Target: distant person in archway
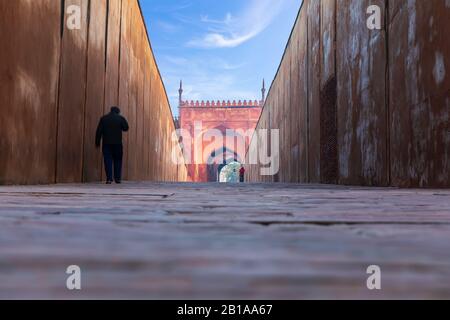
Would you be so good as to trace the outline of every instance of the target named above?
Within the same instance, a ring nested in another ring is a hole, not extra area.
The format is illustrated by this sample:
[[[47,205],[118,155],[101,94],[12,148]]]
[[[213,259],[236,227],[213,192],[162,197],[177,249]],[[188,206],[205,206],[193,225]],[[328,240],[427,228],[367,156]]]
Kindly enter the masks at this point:
[[[240,182],[243,183],[244,183],[245,179],[245,169],[243,165],[242,165],[239,171]]]
[[[117,107],[112,107],[110,113],[102,117],[99,122],[96,134],[96,147],[99,148],[102,140],[103,140],[103,148],[102,148],[107,179],[107,184],[112,184],[113,180],[113,164],[114,166],[114,180],[117,184],[121,184],[122,174],[123,146],[122,137],[122,132],[126,132],[130,129],[127,121],[124,117],[120,115],[121,110]]]

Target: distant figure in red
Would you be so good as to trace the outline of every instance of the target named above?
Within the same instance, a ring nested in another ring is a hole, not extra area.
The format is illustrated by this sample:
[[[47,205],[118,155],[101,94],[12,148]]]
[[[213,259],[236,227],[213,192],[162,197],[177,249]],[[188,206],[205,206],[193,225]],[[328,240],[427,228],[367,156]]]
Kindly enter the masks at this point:
[[[241,169],[239,170],[240,182],[243,183],[245,179],[245,170],[244,166],[241,166]]]

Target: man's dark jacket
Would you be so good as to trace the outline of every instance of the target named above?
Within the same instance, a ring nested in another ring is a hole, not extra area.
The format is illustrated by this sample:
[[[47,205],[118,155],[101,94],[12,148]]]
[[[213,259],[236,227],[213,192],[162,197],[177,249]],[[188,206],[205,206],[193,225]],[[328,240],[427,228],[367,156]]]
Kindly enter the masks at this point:
[[[99,123],[96,134],[96,146],[100,146],[101,139],[103,138],[103,145],[122,145],[122,132],[125,131],[125,132],[129,130],[129,126],[125,118],[119,114],[114,112],[112,112],[102,117]]]

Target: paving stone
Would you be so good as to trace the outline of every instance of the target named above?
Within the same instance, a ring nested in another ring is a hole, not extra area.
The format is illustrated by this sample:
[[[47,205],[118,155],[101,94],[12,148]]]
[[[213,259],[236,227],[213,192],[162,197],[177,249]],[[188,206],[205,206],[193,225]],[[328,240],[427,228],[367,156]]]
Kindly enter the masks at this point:
[[[285,184],[192,184],[127,183],[109,186],[97,184],[76,185],[0,187],[0,298],[117,299],[310,299],[450,298],[450,190],[375,188]],[[78,292],[66,290],[66,268],[70,265],[80,265],[82,272],[82,290]],[[369,291],[366,286],[367,266],[380,265],[382,272],[382,291]]]

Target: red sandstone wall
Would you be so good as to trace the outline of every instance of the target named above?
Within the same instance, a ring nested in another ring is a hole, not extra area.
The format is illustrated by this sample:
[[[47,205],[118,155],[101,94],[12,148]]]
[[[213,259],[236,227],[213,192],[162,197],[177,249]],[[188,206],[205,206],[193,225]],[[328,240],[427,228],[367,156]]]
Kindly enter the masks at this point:
[[[224,137],[224,141],[215,141],[217,140],[199,142],[201,155],[209,155],[214,151],[223,150],[226,139],[226,129],[239,130],[240,133],[246,133],[255,128],[261,113],[261,102],[251,102],[252,107],[244,108],[235,106],[240,106],[247,105],[247,102],[243,103],[234,103],[224,107],[221,102],[219,107],[212,107],[209,102],[203,105],[198,102],[196,107],[194,103],[190,104],[186,103],[180,109],[180,128],[188,131],[194,140],[202,141],[204,133],[209,130],[216,129],[221,131]],[[201,164],[195,163],[187,165],[190,180],[197,182],[217,181],[217,170],[206,164],[206,158]],[[250,141],[250,137],[243,137],[245,140],[245,148],[238,149],[236,140],[233,145],[226,145],[230,153],[236,153],[238,160],[242,162],[245,158],[245,153]],[[203,131],[199,136],[195,136],[194,128],[196,122],[201,122]],[[192,143],[191,150],[191,156],[194,160],[194,147]],[[215,174],[208,174],[208,170],[212,170]],[[220,157],[224,155],[220,153],[216,155]],[[189,142],[183,141],[185,145]],[[230,159],[224,159],[225,162]]]
[[[25,184],[66,182],[99,181],[103,175],[101,155],[94,145],[95,130],[100,116],[107,112],[112,104],[118,104],[129,121],[131,128],[125,139],[125,179],[136,180],[186,181],[187,176],[186,167],[174,165],[171,160],[172,147],[179,149],[178,142],[172,142],[171,135],[174,125],[165,90],[148,39],[138,0],[67,0],[63,1],[47,0],[31,1],[0,1],[0,39],[3,44],[0,55],[0,184]],[[61,25],[66,21],[62,4],[67,8],[71,4],[82,5],[82,30],[69,30]]]
[[[276,77],[270,91],[257,128],[281,129],[281,169],[278,175],[271,177],[261,177],[259,165],[248,166],[247,175],[250,181],[314,182],[362,185],[421,187],[450,187],[450,44],[444,31],[450,29],[450,4],[444,0],[412,1],[398,0],[305,0],[299,14]],[[366,26],[366,8],[374,3],[382,8],[384,24],[382,31],[370,31]]]

